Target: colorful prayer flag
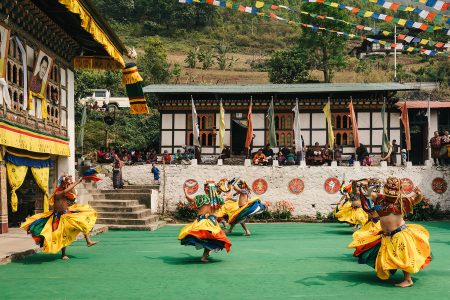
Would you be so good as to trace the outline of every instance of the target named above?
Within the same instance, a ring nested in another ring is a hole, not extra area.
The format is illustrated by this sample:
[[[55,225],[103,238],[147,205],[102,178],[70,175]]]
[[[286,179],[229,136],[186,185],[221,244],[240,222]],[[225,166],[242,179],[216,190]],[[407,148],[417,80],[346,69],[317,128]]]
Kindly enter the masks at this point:
[[[219,142],[220,150],[222,151],[224,148],[224,144],[225,126],[225,112],[221,99],[220,104],[220,109],[219,128]]]
[[[352,101],[352,99],[349,105],[351,123],[353,135],[353,137],[355,148],[361,147],[360,146],[359,138],[359,134],[358,127],[356,117]]]
[[[250,146],[253,138],[253,134],[252,117],[252,100],[251,98],[250,102],[248,114],[247,118],[248,124],[247,132],[246,136],[245,147],[246,149],[250,149]]]
[[[407,104],[407,103],[406,100],[401,108],[401,120],[404,128],[406,144],[406,150],[410,151],[411,149],[410,131],[409,122],[408,111]]]
[[[328,142],[328,146],[331,148],[335,147],[334,146],[334,136],[332,124],[331,115],[331,107],[330,100],[328,100],[327,104],[324,106],[323,111],[326,117],[327,122]]]
[[[269,128],[268,136],[268,140],[271,147],[277,147],[277,143],[275,127],[274,112],[273,97],[272,100],[271,100],[268,112],[268,130]]]

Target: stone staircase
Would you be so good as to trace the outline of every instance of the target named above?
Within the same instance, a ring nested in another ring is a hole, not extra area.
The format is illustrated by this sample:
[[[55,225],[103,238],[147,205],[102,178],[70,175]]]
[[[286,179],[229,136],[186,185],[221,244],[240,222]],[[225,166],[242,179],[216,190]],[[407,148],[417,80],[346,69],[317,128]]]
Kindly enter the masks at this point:
[[[88,195],[87,203],[93,207],[97,211],[98,215],[97,223],[107,225],[109,229],[149,230],[150,231],[155,230],[165,225],[165,222],[159,220],[159,215],[156,214],[156,207],[152,207],[152,193],[157,193],[159,185],[147,185],[125,186],[124,189],[116,190],[98,190],[93,185],[86,187],[90,183],[86,183],[84,192]]]

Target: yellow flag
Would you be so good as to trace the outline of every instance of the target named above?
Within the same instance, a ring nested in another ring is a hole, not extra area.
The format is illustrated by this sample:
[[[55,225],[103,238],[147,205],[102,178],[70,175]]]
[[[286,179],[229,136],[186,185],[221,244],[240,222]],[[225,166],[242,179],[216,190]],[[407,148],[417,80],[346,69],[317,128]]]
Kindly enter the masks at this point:
[[[334,136],[332,124],[331,115],[331,107],[330,102],[329,100],[325,106],[324,105],[323,111],[326,117],[328,130],[328,144],[330,148],[333,148],[334,146]]]
[[[222,100],[220,103],[220,110],[219,129],[219,142],[220,150],[222,151],[224,148],[224,144],[225,126],[225,111],[223,107]]]

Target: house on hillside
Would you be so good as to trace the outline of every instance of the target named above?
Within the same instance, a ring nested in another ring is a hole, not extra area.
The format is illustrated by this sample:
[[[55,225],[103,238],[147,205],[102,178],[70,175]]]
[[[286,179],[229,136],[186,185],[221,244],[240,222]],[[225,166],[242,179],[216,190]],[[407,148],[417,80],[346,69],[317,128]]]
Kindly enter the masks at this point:
[[[65,1],[59,0],[2,0],[0,6],[0,234],[8,232],[8,227],[18,226],[28,215],[44,211],[49,205],[49,196],[52,192],[59,176],[66,174],[75,175],[75,133],[74,110],[74,68],[103,69],[118,69],[124,66],[122,55],[125,51],[125,47],[94,7],[90,0]]]
[[[254,149],[263,147],[268,141],[268,130],[267,113],[270,101],[274,98],[275,122],[278,145],[291,147],[294,143],[293,122],[294,117],[293,110],[296,99],[299,99],[301,127],[304,143],[310,146],[317,142],[321,145],[327,144],[327,127],[322,108],[330,98],[335,139],[336,143],[342,146],[345,154],[354,154],[354,143],[348,107],[351,98],[353,99],[359,130],[360,142],[367,146],[370,153],[379,156],[381,152],[383,124],[381,118],[381,108],[385,100],[387,105],[386,126],[390,140],[396,139],[399,144],[404,147],[403,129],[400,120],[400,111],[397,104],[399,92],[416,91],[420,90],[420,85],[391,83],[360,83],[336,84],[286,84],[224,85],[150,85],[144,88],[144,92],[154,101],[161,115],[161,151],[167,150],[172,153],[185,145],[192,145],[191,96],[194,100],[198,116],[202,154],[219,155],[220,151],[217,133],[219,126],[219,104],[222,99],[225,112],[225,120],[226,130],[224,143],[230,147],[233,154],[243,154],[247,125],[247,116],[250,99],[253,99],[253,129],[255,134]],[[413,164],[423,164],[428,157],[427,142],[429,132],[443,128],[450,129],[449,109],[446,102],[436,102],[432,108],[430,129],[424,121],[424,102],[420,101],[412,106],[409,112],[411,131],[411,139],[414,146],[410,154]]]

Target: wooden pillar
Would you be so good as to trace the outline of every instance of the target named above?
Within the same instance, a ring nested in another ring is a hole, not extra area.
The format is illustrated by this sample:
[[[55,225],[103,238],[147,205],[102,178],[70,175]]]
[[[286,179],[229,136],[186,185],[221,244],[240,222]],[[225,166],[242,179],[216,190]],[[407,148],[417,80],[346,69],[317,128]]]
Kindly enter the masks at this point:
[[[5,161],[1,162],[0,163],[0,234],[3,234],[8,232],[8,211],[7,190],[7,183],[6,166],[4,162]]]

